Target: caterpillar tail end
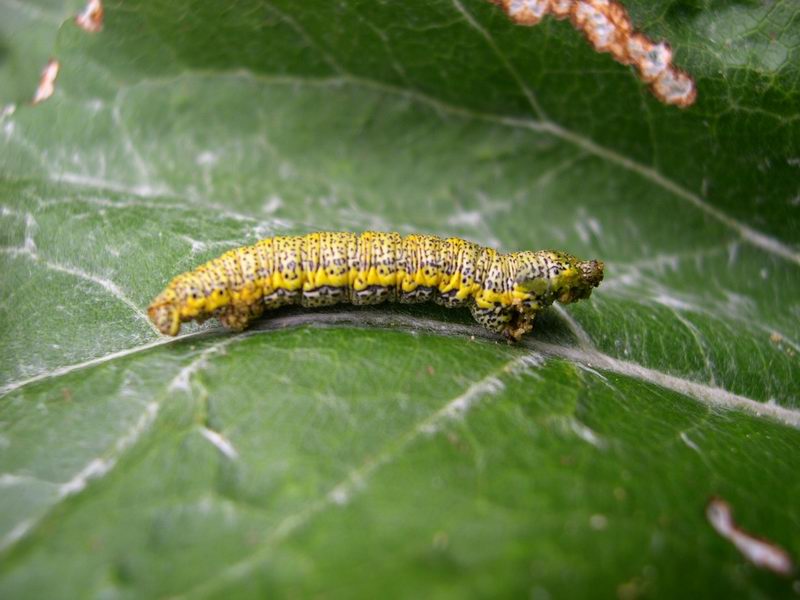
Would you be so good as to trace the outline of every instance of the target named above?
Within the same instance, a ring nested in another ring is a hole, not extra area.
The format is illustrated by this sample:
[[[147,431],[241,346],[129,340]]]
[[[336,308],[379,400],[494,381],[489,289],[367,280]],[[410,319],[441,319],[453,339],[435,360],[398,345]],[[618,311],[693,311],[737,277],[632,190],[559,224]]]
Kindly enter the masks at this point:
[[[162,334],[171,336],[175,336],[179,333],[181,325],[180,312],[169,299],[167,299],[160,295],[151,304],[148,308],[148,316],[151,321]]]

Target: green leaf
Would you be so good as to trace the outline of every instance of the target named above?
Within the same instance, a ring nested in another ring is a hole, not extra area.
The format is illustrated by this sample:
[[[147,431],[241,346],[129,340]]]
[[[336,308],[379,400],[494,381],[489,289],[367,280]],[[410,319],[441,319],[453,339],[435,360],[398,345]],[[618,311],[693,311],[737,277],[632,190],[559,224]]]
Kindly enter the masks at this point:
[[[729,502],[739,526],[800,556],[800,327],[800,188],[800,11],[794,3],[628,1],[633,22],[654,39],[670,40],[677,64],[698,81],[698,103],[685,111],[659,104],[632,70],[596,53],[568,23],[548,20],[533,28],[516,27],[496,6],[479,0],[213,3],[190,0],[108,1],[103,32],[89,35],[67,18],[56,32],[53,15],[73,15],[75,3],[0,1],[4,58],[0,66],[3,100],[19,103],[0,121],[0,593],[3,597],[328,596],[620,596],[788,595],[799,585],[753,565],[712,527],[704,512],[712,495]],[[460,236],[505,250],[555,248],[606,261],[607,278],[589,301],[549,311],[525,345],[511,346],[484,333],[463,311],[397,306],[278,311],[240,335],[207,323],[170,340],[155,333],[144,310],[170,277],[228,249],[277,233],[370,228]],[[54,52],[62,66],[53,97],[36,107],[26,104],[43,62]],[[31,29],[8,34],[21,18]]]

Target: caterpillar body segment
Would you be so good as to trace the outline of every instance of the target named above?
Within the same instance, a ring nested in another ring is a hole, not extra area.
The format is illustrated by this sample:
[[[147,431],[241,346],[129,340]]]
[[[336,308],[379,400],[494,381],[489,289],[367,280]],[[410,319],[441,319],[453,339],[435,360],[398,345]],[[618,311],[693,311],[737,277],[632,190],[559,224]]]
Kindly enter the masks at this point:
[[[376,304],[388,301],[406,303],[432,301],[447,307],[468,307],[476,320],[486,328],[511,340],[518,340],[531,329],[536,314],[556,300],[566,304],[588,297],[603,279],[603,263],[599,261],[582,261],[566,253],[551,251],[501,253],[458,238],[444,239],[429,235],[406,235],[368,231],[361,233],[316,232],[302,236],[278,236],[262,240],[253,245],[232,250],[192,271],[176,276],[148,307],[149,317],[163,334],[177,335],[182,322],[216,317],[228,328],[239,332],[266,310],[292,304],[315,307],[347,302],[358,305]]]

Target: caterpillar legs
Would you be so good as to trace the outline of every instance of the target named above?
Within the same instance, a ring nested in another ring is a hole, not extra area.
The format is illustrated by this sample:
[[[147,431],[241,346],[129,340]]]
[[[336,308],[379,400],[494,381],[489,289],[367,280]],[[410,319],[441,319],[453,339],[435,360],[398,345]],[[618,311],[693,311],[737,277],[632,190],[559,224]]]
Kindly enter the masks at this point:
[[[527,333],[532,330],[536,311],[522,310],[516,306],[506,307],[499,305],[486,309],[473,304],[470,308],[472,316],[479,324],[493,332],[500,334],[510,342],[518,342]]]
[[[501,335],[510,342],[518,342],[527,333],[532,330],[536,312],[532,310],[525,310],[515,306],[507,307],[500,305],[485,309],[473,304],[469,307],[473,317],[481,325],[491,331]],[[252,321],[260,317],[267,307],[262,303],[257,303],[249,306],[245,305],[236,306],[230,305],[215,312],[214,316],[218,318],[223,326],[230,330],[238,332],[247,328]]]
[[[262,303],[257,303],[249,306],[245,305],[239,306],[230,305],[226,307],[217,315],[222,325],[228,329],[238,332],[243,330],[248,327],[251,322],[259,317],[263,314],[265,308]]]

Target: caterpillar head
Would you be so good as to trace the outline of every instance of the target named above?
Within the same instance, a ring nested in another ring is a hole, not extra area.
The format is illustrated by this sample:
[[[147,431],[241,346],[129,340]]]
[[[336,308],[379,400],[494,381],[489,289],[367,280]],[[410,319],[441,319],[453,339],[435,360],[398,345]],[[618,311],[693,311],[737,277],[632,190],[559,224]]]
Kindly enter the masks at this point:
[[[604,276],[604,262],[596,260],[584,261],[576,260],[573,267],[578,270],[579,275],[577,282],[563,287],[561,294],[558,298],[559,302],[564,303],[570,303],[582,299],[589,298],[594,288],[599,286]]]
[[[517,287],[524,292],[532,294],[548,303],[556,300],[565,304],[589,297],[593,289],[599,285],[604,275],[604,263],[598,260],[582,261],[566,253],[545,251],[534,253],[530,256],[523,256],[523,265],[520,269],[516,279]]]

